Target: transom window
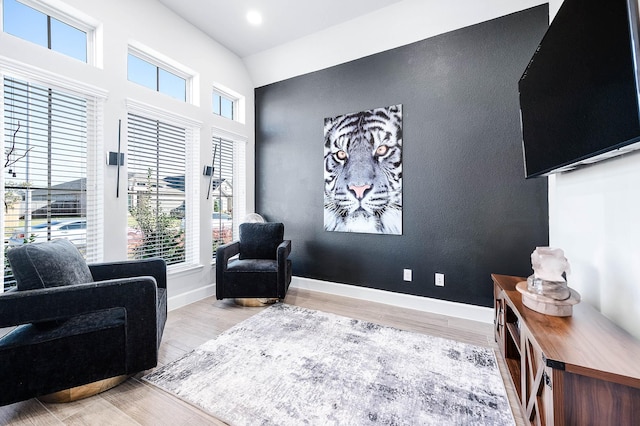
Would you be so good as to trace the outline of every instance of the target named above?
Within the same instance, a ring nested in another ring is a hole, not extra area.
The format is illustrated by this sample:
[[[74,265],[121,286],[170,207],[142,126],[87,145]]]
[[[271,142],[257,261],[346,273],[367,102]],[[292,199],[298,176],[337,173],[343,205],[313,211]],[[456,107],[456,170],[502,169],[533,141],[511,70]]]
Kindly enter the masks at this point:
[[[79,22],[71,22],[73,19],[64,19],[59,16],[55,17],[48,13],[26,5],[15,0],[3,0],[3,30],[7,33],[87,63],[88,59],[89,36],[92,28],[88,25],[83,25]]]
[[[237,110],[237,100],[228,95],[218,91],[213,91],[213,98],[212,107],[213,113],[232,120],[236,120],[237,114],[235,111]]]
[[[149,58],[142,58],[143,54],[135,54],[130,52],[128,55],[128,80],[156,91],[165,94],[182,101],[187,101],[187,77],[179,75],[179,71],[171,69],[167,66],[156,62]]]

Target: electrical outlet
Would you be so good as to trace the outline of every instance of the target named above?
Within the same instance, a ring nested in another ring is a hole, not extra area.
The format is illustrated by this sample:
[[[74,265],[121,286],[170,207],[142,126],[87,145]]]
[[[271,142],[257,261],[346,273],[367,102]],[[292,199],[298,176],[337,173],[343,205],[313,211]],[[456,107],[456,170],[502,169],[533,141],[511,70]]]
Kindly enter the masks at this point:
[[[445,287],[445,275],[442,273],[435,273],[435,286]]]
[[[404,269],[403,271],[403,275],[404,281],[412,281],[412,270],[410,269]]]

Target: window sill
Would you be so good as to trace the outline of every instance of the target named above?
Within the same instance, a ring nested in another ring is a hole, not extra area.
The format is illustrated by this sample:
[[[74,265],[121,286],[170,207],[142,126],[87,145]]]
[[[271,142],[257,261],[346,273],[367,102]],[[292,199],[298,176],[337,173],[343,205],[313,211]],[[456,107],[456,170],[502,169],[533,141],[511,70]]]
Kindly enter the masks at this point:
[[[187,275],[199,271],[203,270],[204,265],[200,264],[192,264],[188,265],[171,265],[167,267],[167,276],[178,276]]]

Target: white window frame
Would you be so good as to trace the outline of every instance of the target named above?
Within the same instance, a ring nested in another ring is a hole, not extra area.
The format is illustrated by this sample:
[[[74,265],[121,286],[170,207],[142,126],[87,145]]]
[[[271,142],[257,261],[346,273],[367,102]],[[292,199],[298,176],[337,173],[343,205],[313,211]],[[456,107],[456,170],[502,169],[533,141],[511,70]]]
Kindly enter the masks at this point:
[[[99,263],[104,257],[104,243],[103,239],[104,229],[104,133],[103,110],[108,92],[102,89],[73,80],[48,71],[43,70],[15,60],[0,56],[0,78],[3,82],[5,76],[28,81],[35,84],[46,86],[75,95],[84,97],[93,102],[93,111],[88,111],[87,122],[87,199],[88,206],[87,211],[87,236],[91,235],[95,238],[94,247],[86,261]],[[4,118],[0,123],[0,151],[5,152],[6,142],[4,136]],[[0,95],[0,115],[4,117],[4,90]],[[4,190],[4,169],[0,175],[0,187]],[[0,223],[0,234],[5,235],[4,219]],[[4,249],[0,254],[0,261],[4,264]],[[4,291],[4,283],[0,287],[0,293]]]
[[[185,80],[185,103],[199,106],[198,88],[199,84],[199,74],[193,70],[166,56],[138,42],[131,41],[128,46],[128,53],[151,64],[175,75]],[[130,82],[138,86],[136,82]],[[156,91],[158,94],[163,92]]]
[[[99,21],[80,11],[58,0],[17,0],[21,3],[86,33],[87,41],[87,64],[102,69],[103,67],[103,24]],[[67,56],[55,50],[46,49],[59,54]],[[3,18],[4,17],[0,16],[0,26],[2,26]],[[0,15],[3,13],[4,8],[0,6]]]
[[[127,113],[135,114],[159,120],[186,129],[185,164],[185,236],[185,261],[167,266],[168,271],[172,273],[200,266],[200,234],[199,230],[200,216],[200,169],[199,160],[195,153],[199,153],[200,141],[200,130],[202,126],[202,122],[135,100],[128,98],[126,102]],[[129,140],[127,135],[123,140]]]
[[[233,105],[233,117],[232,121],[235,121],[244,124],[246,119],[246,98],[240,94],[220,84],[215,83],[212,89],[211,94],[212,98],[214,94],[222,96],[232,101]],[[214,113],[212,114],[228,120],[228,118],[218,114]],[[212,106],[212,99],[210,103]]]

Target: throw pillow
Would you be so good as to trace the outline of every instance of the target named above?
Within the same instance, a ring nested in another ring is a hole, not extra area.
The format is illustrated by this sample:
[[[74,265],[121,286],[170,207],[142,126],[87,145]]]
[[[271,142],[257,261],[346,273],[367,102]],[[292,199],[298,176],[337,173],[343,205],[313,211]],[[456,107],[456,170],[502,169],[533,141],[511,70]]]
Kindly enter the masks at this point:
[[[13,274],[16,280],[18,290],[29,290],[93,282],[93,278],[86,262],[79,251],[69,240],[62,239],[39,243],[31,243],[9,249],[6,254],[12,269]]]

